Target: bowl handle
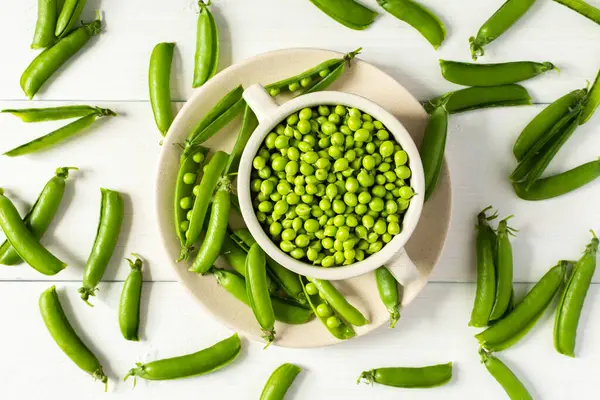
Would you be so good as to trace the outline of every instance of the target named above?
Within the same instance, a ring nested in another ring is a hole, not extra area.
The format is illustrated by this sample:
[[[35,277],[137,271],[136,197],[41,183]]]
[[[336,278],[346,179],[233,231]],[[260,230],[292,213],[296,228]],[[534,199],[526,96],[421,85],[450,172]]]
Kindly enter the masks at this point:
[[[406,286],[418,280],[420,276],[416,266],[409,257],[404,249],[402,249],[396,254],[386,263],[386,267],[387,267],[395,278],[402,286]]]
[[[261,122],[275,111],[279,106],[273,98],[266,91],[260,84],[254,84],[244,90],[243,97],[256,115],[259,122]]]

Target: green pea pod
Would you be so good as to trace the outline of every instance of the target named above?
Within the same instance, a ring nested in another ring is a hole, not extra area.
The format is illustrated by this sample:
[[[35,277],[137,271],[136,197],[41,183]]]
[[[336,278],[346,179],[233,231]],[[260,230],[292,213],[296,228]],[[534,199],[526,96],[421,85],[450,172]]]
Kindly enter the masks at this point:
[[[20,257],[33,268],[46,275],[55,275],[67,266],[40,244],[34,233],[32,233],[27,225],[22,219],[12,202],[4,195],[4,191],[0,187],[0,227],[4,233],[8,241]]]
[[[450,381],[452,377],[452,362],[448,363],[417,368],[405,367],[400,367],[380,368],[362,372],[358,380],[358,384],[362,379],[369,383],[376,383],[388,386],[403,388],[430,388],[444,385]]]
[[[85,24],[78,28],[38,55],[30,64],[22,74],[20,82],[21,87],[28,98],[32,99],[37,92],[54,73],[74,55],[86,45],[93,36],[100,34],[101,30],[101,22],[98,18],[98,20]]]
[[[198,3],[200,9],[197,21],[197,26],[196,47],[193,85],[194,89],[201,86],[213,76],[214,76],[217,70],[219,57],[219,34],[217,25],[213,16],[209,9],[212,1],[208,0],[205,4],[204,0],[200,0]]]
[[[188,141],[193,141],[193,139],[201,133],[226,112],[235,105],[242,99],[242,95],[244,91],[243,87],[241,85],[236,87],[229,92],[215,104],[201,120],[197,123],[188,137]]]
[[[394,328],[400,317],[399,307],[401,302],[398,288],[398,284],[391,272],[384,266],[382,266],[375,270],[375,276],[379,294],[382,301],[390,315],[390,328]]]
[[[40,49],[48,47],[54,44],[56,40],[55,31],[58,13],[58,0],[38,0],[38,16],[33,41],[31,45],[31,49]]]
[[[338,65],[328,74],[304,91],[304,93],[312,93],[325,90],[335,82],[343,73],[345,71],[346,65],[351,66],[351,62],[362,50],[362,48],[359,48],[354,51],[348,53],[343,57],[342,62]]]
[[[357,309],[347,301],[343,295],[328,281],[310,278],[307,279],[316,286],[321,296],[341,317],[349,323],[355,326],[363,326],[369,324],[369,320]]]
[[[588,121],[592,116],[600,104],[600,69],[597,74],[594,82],[585,101],[579,123],[581,125]]]
[[[39,307],[42,318],[51,336],[60,348],[78,367],[92,376],[95,380],[99,380],[105,384],[105,391],[108,383],[108,377],[104,374],[102,366],[96,356],[87,347],[81,340],[71,325],[65,314],[57,294],[55,285],[51,287],[42,293],[39,299]]]
[[[496,289],[495,300],[490,317],[492,321],[500,319],[504,316],[510,305],[513,294],[513,262],[512,247],[509,239],[509,235],[516,231],[509,227],[507,222],[512,216],[512,215],[499,222],[497,231],[495,265],[496,275]]]
[[[189,270],[196,273],[203,274],[209,271],[218,256],[227,231],[227,225],[231,204],[230,183],[228,177],[223,177],[214,197],[207,232],[204,240],[199,250],[192,266]]]
[[[303,370],[299,366],[287,363],[278,367],[269,378],[260,396],[260,400],[283,400],[289,388],[298,374]]]
[[[545,62],[541,63],[525,61],[511,62],[492,64],[478,64],[461,62],[444,60],[439,60],[441,71],[444,78],[449,81],[460,85],[469,86],[496,86],[514,83],[530,79],[538,75],[557,68],[550,62]]]
[[[123,199],[120,193],[109,189],[101,188],[101,206],[99,223],[95,240],[89,257],[84,270],[82,287],[78,291],[85,302],[91,306],[88,300],[90,296],[94,296],[98,285],[104,274],[111,258],[117,243],[122,223],[124,211],[124,204]]]
[[[517,139],[513,147],[513,153],[518,162],[523,160],[529,152],[552,128],[574,108],[580,103],[587,93],[587,89],[579,89],[571,92],[563,96],[552,103],[542,111],[526,126]]]
[[[140,304],[141,300],[143,280],[142,268],[143,262],[137,254],[133,254],[135,260],[127,259],[131,269],[129,274],[125,281],[122,291],[119,306],[119,326],[124,339],[132,341],[139,341]]]
[[[56,24],[55,35],[60,38],[70,33],[76,26],[79,22],[80,17],[86,4],[86,0],[65,0],[65,1],[57,21]]]
[[[131,369],[124,378],[125,381],[131,376],[149,380],[167,380],[178,379],[207,374],[222,369],[236,359],[239,355],[241,351],[241,344],[237,333],[232,336],[215,344],[215,345],[191,354],[170,358],[154,361],[145,364],[137,363],[135,368]]]
[[[583,16],[599,24],[600,24],[600,9],[593,6],[582,0],[553,0],[558,3],[563,5],[569,8]]]
[[[415,1],[409,0],[377,0],[378,4],[384,8],[388,12],[397,18],[407,23],[420,32],[423,37],[436,49],[441,45],[446,35],[446,31],[443,23],[435,14],[425,7]]]
[[[242,120],[242,124],[232,151],[227,162],[227,166],[222,174],[226,175],[237,173],[242,153],[250,137],[257,127],[258,125],[258,120],[255,114],[250,107],[246,104]]]
[[[518,197],[524,200],[533,201],[545,200],[563,195],[584,186],[600,177],[600,160],[596,160],[581,165],[577,167],[559,174],[537,180],[527,189],[523,183],[513,183],[513,188]]]
[[[58,210],[65,191],[66,181],[69,174],[69,170],[77,170],[77,168],[71,167],[61,167],[56,170],[55,176],[50,179],[27,214],[23,219],[24,224],[39,241],[48,228]],[[15,265],[23,261],[7,239],[0,246],[0,264],[5,265]]]
[[[275,317],[277,321],[289,324],[296,325],[304,324],[310,321],[313,315],[312,310],[301,307],[276,296],[272,296],[271,300]],[[216,277],[218,284],[240,301],[249,306],[249,301],[244,278],[236,273],[216,268],[211,268],[210,272]]]
[[[63,141],[83,132],[87,128],[91,126],[97,120],[106,116],[116,116],[117,114],[110,110],[106,109],[102,109],[102,113],[96,113],[85,116],[65,126],[27,143],[5,152],[4,155],[10,157],[16,157],[33,153],[47,149]]]
[[[425,176],[425,200],[428,200],[435,189],[440,172],[443,165],[446,142],[448,123],[448,113],[444,103],[434,109],[431,113],[421,146],[420,150]]]
[[[246,106],[246,103],[244,99],[240,99],[232,106],[217,118],[208,126],[193,137],[190,141],[186,143],[186,149],[183,151],[186,152],[190,146],[196,146],[202,144],[227,125],[235,118],[243,112]]]
[[[560,288],[565,278],[569,263],[566,261],[560,261],[555,267],[551,268],[527,294],[524,298],[509,315],[475,336],[481,345],[486,349],[490,351],[499,351],[507,348],[514,344],[529,331],[547,308]]]
[[[449,114],[453,114],[476,109],[494,107],[503,107],[525,105],[531,105],[531,99],[526,89],[520,85],[514,84],[497,86],[487,87],[473,87],[451,92],[427,102],[424,106],[427,112],[431,112],[440,105],[446,102],[446,108]]]
[[[321,317],[317,312],[317,307],[321,304],[326,304],[324,300],[318,295],[311,296],[306,290],[306,286],[304,281],[302,277],[299,277],[299,282],[301,282],[305,296],[313,312],[332,335],[336,338],[340,340],[346,340],[355,337],[356,335],[351,325],[339,318],[337,319],[341,322],[336,326],[331,326],[326,323],[327,319],[332,317]],[[336,310],[333,310],[334,314]]]
[[[149,73],[149,88],[150,100],[156,125],[164,137],[173,121],[173,115],[170,91],[170,82],[171,68],[175,43],[159,43],[153,49],[150,60]]]
[[[275,331],[274,327],[275,321],[275,317],[268,288],[266,268],[266,257],[264,252],[257,243],[250,247],[246,260],[246,285],[249,304],[257,320],[263,331],[263,338],[267,343],[265,348],[269,346],[275,339]]]
[[[575,357],[575,349],[577,329],[586,296],[596,268],[596,260],[598,249],[599,241],[594,232],[592,231],[593,238],[587,246],[583,255],[575,265],[562,296],[555,318],[554,335],[554,346],[558,352],[570,357]]]
[[[510,399],[521,400],[532,400],[533,398],[529,393],[524,385],[512,371],[502,362],[484,349],[480,349],[479,353],[481,357],[481,362],[496,380],[504,389]]]
[[[353,0],[309,0],[317,7],[331,18],[343,25],[354,30],[363,30],[369,27],[374,21],[379,14]]]
[[[480,212],[477,217],[478,222],[477,229],[476,247],[477,257],[477,281],[475,298],[469,326],[478,327],[484,327],[488,325],[495,299],[496,291],[496,281],[494,260],[495,248],[495,242],[492,229],[489,224],[489,221],[495,219],[497,215],[486,216],[487,211],[492,208],[489,206]]]
[[[478,32],[476,37],[471,37],[469,40],[473,60],[477,60],[478,56],[484,56],[484,51],[483,47],[498,38],[525,14],[536,0],[507,0],[481,27]]]
[[[101,108],[84,105],[77,105],[73,106],[65,106],[45,108],[17,109],[7,109],[0,111],[0,113],[9,113],[19,118],[26,123],[32,123],[68,119],[82,117],[92,114],[106,114],[106,110]]]

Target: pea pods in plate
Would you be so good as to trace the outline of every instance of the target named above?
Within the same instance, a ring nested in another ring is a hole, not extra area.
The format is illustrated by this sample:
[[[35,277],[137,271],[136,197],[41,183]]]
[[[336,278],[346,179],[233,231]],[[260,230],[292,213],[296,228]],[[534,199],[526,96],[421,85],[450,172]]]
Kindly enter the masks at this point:
[[[388,269],[384,265],[375,271],[375,276],[379,294],[382,301],[390,315],[390,328],[394,328],[400,317],[400,313],[399,309],[401,301],[397,281]]]
[[[435,189],[443,164],[446,144],[448,124],[448,113],[444,102],[432,110],[430,114],[428,124],[424,134],[420,150],[424,170],[425,180],[425,200],[429,199]]]

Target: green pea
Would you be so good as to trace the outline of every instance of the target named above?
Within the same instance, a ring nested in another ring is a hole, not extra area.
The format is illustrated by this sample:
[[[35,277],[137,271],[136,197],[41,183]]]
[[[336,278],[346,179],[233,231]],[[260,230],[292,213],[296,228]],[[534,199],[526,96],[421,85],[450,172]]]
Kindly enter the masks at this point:
[[[324,149],[328,148],[330,145],[330,138],[328,137],[323,137],[319,139],[318,144],[319,148]]]
[[[317,117],[316,121],[320,127],[322,125],[326,122],[328,122],[328,120],[326,116],[320,116],[318,117]]]
[[[328,116],[328,121],[336,125],[338,125],[341,123],[341,119],[340,116],[334,113],[333,113]]]
[[[362,187],[369,187],[373,185],[374,183],[375,178],[368,172],[365,170],[363,170],[358,174],[357,179],[359,183]]]
[[[403,150],[399,150],[401,151],[397,151],[394,155],[394,161],[397,167],[405,165],[408,161],[408,154]]]
[[[261,187],[262,181],[261,179],[253,179],[250,186],[252,192],[259,192]]]
[[[365,169],[369,170],[373,170],[375,167],[375,160],[372,155],[368,155],[362,158],[362,165]]]
[[[343,197],[344,202],[347,206],[354,207],[358,204],[358,200],[356,194],[351,192],[348,192],[344,194],[344,199]]]
[[[370,244],[367,250],[367,253],[372,254],[374,254],[378,252],[382,249],[383,245],[384,244],[380,241],[376,241],[376,242]]]
[[[185,232],[188,231],[190,223],[187,219],[186,221],[182,221],[180,224],[180,227],[181,231]]]
[[[303,220],[299,217],[295,217],[291,222],[290,228],[297,232],[301,230],[303,226]]]
[[[338,215],[334,217],[333,221],[333,225],[338,228],[343,227],[345,224],[345,216],[343,215]],[[339,232],[339,229],[338,230]],[[337,236],[337,233],[336,234]]]
[[[351,193],[355,193],[357,192],[359,188],[359,184],[357,179],[353,177],[349,177],[346,181],[345,183],[345,187],[346,191]]]
[[[331,146],[330,148],[329,146],[328,152],[329,156],[336,160],[340,159],[343,153],[341,148],[337,146]]]
[[[260,223],[262,223],[266,221],[266,217],[267,217],[265,213],[260,211],[256,213],[257,218]]]
[[[194,162],[199,164],[203,162],[205,159],[205,155],[202,153],[198,152],[193,155],[192,158]]]
[[[302,119],[298,122],[297,127],[297,129],[300,134],[297,138],[295,134],[296,139],[301,139],[301,134],[302,135],[310,133],[312,129],[311,123],[307,120]]]
[[[292,192],[286,195],[286,202],[290,205],[295,205],[299,203],[300,199],[300,198],[296,193]]]
[[[289,206],[286,201],[282,199],[277,201],[274,207],[274,212],[277,214],[282,215],[286,213],[288,211],[289,207]]]
[[[395,235],[399,234],[401,230],[400,226],[398,222],[389,222],[387,228],[387,233],[389,233],[391,235]]]
[[[346,140],[347,142],[348,138],[352,137],[353,133],[351,129],[346,125],[343,125],[339,127],[339,132],[346,136]]]
[[[266,180],[262,182],[260,189],[261,193],[262,193],[267,196],[268,196],[272,193],[274,189],[274,185],[272,181],[268,180]]]
[[[324,211],[316,204],[314,204],[311,211],[312,215],[316,218],[319,218],[324,215]]]
[[[379,129],[376,134],[376,137],[380,140],[384,141],[388,139],[389,137],[390,136],[388,131],[380,128],[377,128],[376,124],[374,122],[374,127],[377,129]],[[392,145],[392,152],[393,150],[393,143]],[[378,122],[380,121],[375,121]]]
[[[330,316],[332,317],[327,318],[326,323],[327,327],[331,329],[335,329],[339,327],[341,323],[340,319],[339,318],[335,316]]]
[[[269,231],[272,236],[276,236],[278,235],[282,232],[283,228],[280,222],[275,222],[269,226]]]
[[[326,237],[320,241],[324,249],[329,249],[333,248],[333,246],[334,240],[330,237]]]
[[[348,160],[347,160],[344,158],[340,158],[335,161],[333,166],[334,170],[334,171],[338,172],[347,170],[349,166]]]
[[[284,196],[291,192],[291,188],[290,184],[286,181],[281,180],[277,186],[277,191],[280,195]]]
[[[312,283],[307,283],[305,287],[307,293],[312,296],[316,295],[319,293],[317,287]]]
[[[351,116],[347,119],[346,123],[348,127],[351,131],[355,132],[361,129],[362,123],[362,122],[359,117]],[[353,139],[357,140],[356,137]]]
[[[295,211],[295,207],[290,207],[288,211],[285,215],[285,218],[288,219],[292,220],[298,217],[296,212]]]
[[[316,185],[312,183],[305,185],[305,187],[306,193],[312,195],[316,194],[317,190],[318,190]]]
[[[344,226],[339,228],[336,234],[336,239],[341,241],[343,242],[349,238],[350,237],[350,233],[348,228]]]
[[[324,229],[324,232],[325,236],[330,237],[335,237],[338,228],[336,226],[332,225],[326,225]]]
[[[200,191],[200,185],[195,185],[192,190],[193,195],[196,197],[199,195]]]
[[[310,239],[308,235],[304,234],[301,234],[296,237],[295,242],[296,246],[301,247],[306,247],[309,245]]]
[[[192,219],[193,215],[193,210],[191,209],[187,212],[186,217],[186,218],[189,222]]]
[[[324,257],[321,263],[322,266],[325,267],[330,267],[334,265],[334,258],[331,256],[327,256],[325,257]],[[328,318],[327,322],[329,320]],[[329,317],[332,318],[334,317]]]
[[[281,232],[281,239],[284,241],[293,241],[296,237],[296,231],[293,229],[286,229]]]
[[[386,222],[382,219],[378,219],[375,223],[374,228],[373,226],[373,231],[378,234],[381,235],[387,232],[387,226]]]
[[[358,250],[364,250],[368,249],[369,243],[367,240],[363,239],[361,239],[358,244]]]
[[[325,135],[330,136],[337,132],[338,129],[336,124],[328,120],[321,125],[321,130]]]
[[[333,249],[336,251],[343,251],[343,242],[341,240],[337,239],[335,239]]]
[[[366,191],[362,191],[358,196],[358,202],[361,204],[368,204],[372,198],[370,193]]]
[[[312,248],[308,248],[306,251],[306,257],[307,257],[309,261],[316,261],[319,255],[319,254],[318,250]]]
[[[331,146],[332,145],[337,146],[343,146],[345,141],[345,139],[344,135],[340,132],[336,132],[334,133],[333,133],[330,139]]]
[[[291,138],[294,136],[294,128],[290,127],[292,126],[287,125],[284,130],[283,133],[284,136]],[[274,141],[273,143],[273,149],[275,146]]]
[[[303,249],[299,248],[294,248],[290,253],[291,256],[296,259],[301,259],[305,256],[305,252]]]
[[[301,196],[301,198],[302,202],[306,204],[312,204],[312,203],[314,200],[314,196],[309,194],[305,194]]]
[[[301,110],[298,115],[300,120],[309,120],[312,118],[313,114],[311,109],[309,108],[305,108]]]
[[[367,242],[370,244],[376,242],[379,238],[379,234],[378,234],[374,232],[369,233],[369,234],[367,238]]]
[[[354,172],[354,169],[350,168],[347,169],[341,172],[343,177],[344,177],[348,178],[352,176]]]
[[[379,212],[372,210],[370,210],[366,213],[369,215],[375,218],[379,217]]]
[[[308,219],[308,220],[304,222],[304,228],[307,232],[312,233],[313,233],[319,230],[320,226],[318,221],[314,219]]]
[[[302,217],[310,215],[311,209],[311,208],[309,205],[305,204],[300,204],[296,206],[295,210],[297,214],[301,217]]]
[[[267,201],[269,198],[270,197],[261,192],[256,197],[256,199],[258,202]]]
[[[290,147],[287,151],[287,156],[290,161],[294,161],[295,162],[299,159],[300,155],[300,153],[298,149],[294,147]]]
[[[330,114],[330,110],[328,106],[322,105],[318,107],[318,113],[322,116],[327,116]]]
[[[332,315],[332,310],[329,306],[329,305],[325,303],[320,303],[316,308],[316,313],[319,317],[324,318],[326,318]]]
[[[322,183],[318,183],[317,186],[317,191],[316,196],[318,196],[321,198],[325,196],[325,188],[326,188],[324,184]]]
[[[411,172],[410,168],[404,165],[395,169],[396,176],[399,178],[404,180],[410,178],[411,174]]]
[[[286,219],[281,222],[283,229],[287,229],[292,228],[292,220]]]
[[[340,105],[336,105],[334,109],[334,113],[340,116],[345,116],[346,114],[346,109],[345,107]]]
[[[357,130],[356,129],[353,137],[355,142],[366,142],[369,140],[370,132],[365,129],[361,129],[363,128]]]
[[[368,206],[365,204],[357,204],[357,206],[355,206],[355,210],[354,210],[356,214],[361,215],[365,214],[368,210]]]
[[[261,156],[256,156],[253,160],[253,167],[257,170],[259,170],[265,167],[266,163],[265,159]]]
[[[299,170],[302,175],[306,176],[313,175],[314,173],[314,167],[313,167],[309,164],[303,161],[300,164]]]
[[[297,146],[300,151],[304,153],[309,152],[313,150],[313,146],[307,142],[303,141],[302,141],[298,143]]]
[[[278,149],[283,149],[289,147],[289,137],[282,135],[278,135],[275,141],[275,148]]]
[[[338,192],[338,187],[334,184],[328,184],[326,188],[326,196],[331,200],[332,200],[337,196]]]
[[[258,176],[263,179],[268,179],[271,175],[271,169],[268,167],[266,167],[258,171]]]
[[[266,136],[264,143],[265,145],[268,149],[272,149],[275,148],[275,142],[278,136],[276,133],[272,132]]]
[[[336,251],[334,254],[334,261],[336,265],[342,265],[344,261],[345,261],[344,256],[342,251]]]
[[[401,198],[406,200],[410,199],[414,196],[414,192],[410,186],[404,186],[399,189],[400,196]]]
[[[367,229],[364,225],[360,225],[355,228],[355,234],[356,234],[358,238],[363,239],[367,237],[368,233]]]
[[[375,143],[371,142],[370,142],[365,145],[365,151],[369,154],[374,154],[376,150],[376,146]]]
[[[345,249],[343,253],[345,259],[351,261],[352,261],[355,259],[356,255],[356,251],[353,249]]]
[[[346,206],[344,202],[340,200],[334,200],[332,204],[332,208],[335,213],[338,214],[342,214],[345,212],[346,208]]]
[[[306,184],[314,185],[316,186],[319,182],[319,181],[315,175],[310,175],[305,177],[305,182]]]
[[[179,204],[182,209],[185,210],[191,209],[193,204],[191,197],[185,197],[180,200]]]
[[[380,153],[382,157],[388,157],[394,154],[394,144],[392,141],[386,140],[380,145],[379,149],[379,153]]]
[[[331,208],[331,202],[329,199],[325,198],[322,198],[319,203],[319,207],[324,210],[327,210]]]

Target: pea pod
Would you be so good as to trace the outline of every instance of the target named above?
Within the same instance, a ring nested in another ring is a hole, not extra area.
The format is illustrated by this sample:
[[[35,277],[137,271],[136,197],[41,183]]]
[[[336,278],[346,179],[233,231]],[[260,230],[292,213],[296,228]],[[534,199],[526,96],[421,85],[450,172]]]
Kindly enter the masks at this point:
[[[476,249],[477,251],[477,281],[475,298],[469,326],[478,327],[484,327],[488,325],[494,304],[496,292],[496,282],[494,258],[495,250],[495,242],[492,229],[489,224],[489,221],[495,219],[497,215],[486,216],[487,211],[492,208],[489,206],[480,212],[477,217],[478,222],[477,229]]]
[[[287,324],[298,325],[309,322],[313,314],[312,310],[304,308],[272,295],[271,300],[275,317],[276,320]],[[245,279],[241,276],[233,272],[215,268],[211,268],[210,272],[216,277],[218,284],[243,303],[250,306],[247,293]]]
[[[415,1],[409,0],[377,0],[378,4],[384,8],[388,12],[397,18],[407,23],[420,32],[423,37],[436,49],[441,45],[446,35],[446,31],[443,23],[435,14],[425,7]]]
[[[600,160],[596,160],[581,165],[577,167],[559,174],[536,180],[528,189],[524,183],[513,183],[513,188],[518,197],[524,200],[535,201],[548,199],[568,193],[586,185],[600,177]]]
[[[275,331],[274,327],[275,319],[273,308],[268,289],[266,267],[266,257],[264,252],[257,243],[250,247],[246,260],[246,284],[248,300],[252,310],[263,331],[263,337],[267,343],[266,348],[275,340]]]
[[[361,47],[353,52],[348,53],[344,57],[344,62],[340,64],[332,71],[304,92],[308,93],[312,93],[325,90],[335,82],[343,73],[345,71],[346,65],[350,65],[352,59],[358,54],[359,54],[362,49]]]
[[[317,312],[317,307],[322,304],[327,304],[318,294],[312,295],[307,292],[305,283],[302,277],[299,278],[300,283],[301,282],[305,296],[313,312],[334,337],[340,340],[346,340],[356,336],[356,334],[351,325],[347,323],[342,319],[334,315],[338,323],[331,325],[327,323],[328,319],[333,317],[328,317],[320,316]]]
[[[575,349],[577,329],[584,302],[596,268],[596,260],[598,249],[599,241],[594,232],[592,231],[593,238],[587,246],[583,255],[575,265],[572,273],[567,283],[556,313],[554,331],[554,346],[559,353],[566,355],[570,357],[575,357]]]
[[[21,258],[33,268],[46,275],[55,275],[67,266],[67,265],[57,258],[44,247],[39,242],[35,235],[21,218],[17,210],[11,201],[4,195],[4,191],[0,188],[0,226],[11,246]]]
[[[219,57],[219,34],[217,25],[213,16],[209,9],[211,2],[210,0],[206,1],[200,0],[198,3],[200,9],[197,21],[196,47],[193,85],[194,89],[201,86],[213,76],[214,76],[217,70]]]
[[[358,380],[358,384],[362,379],[369,383],[376,383],[388,386],[403,388],[430,388],[444,385],[450,381],[452,377],[452,363],[447,363],[417,368],[407,367],[400,367],[380,368],[362,372]]]
[[[7,109],[0,111],[0,113],[8,113],[19,118],[25,123],[32,123],[68,119],[82,117],[92,114],[106,114],[107,110],[97,107],[82,105],[77,105],[73,106],[64,106],[44,108],[18,109]]]
[[[441,71],[444,78],[449,81],[460,85],[469,86],[496,86],[514,83],[530,79],[538,75],[557,68],[550,62],[545,62],[541,63],[525,61],[511,62],[492,64],[478,64],[444,60],[439,60]]]
[[[149,88],[150,100],[156,125],[164,137],[173,121],[173,115],[170,91],[170,82],[171,68],[175,43],[159,43],[154,48],[151,55],[148,78],[149,80]]]
[[[370,9],[353,0],[310,0],[313,4],[330,17],[341,24],[349,28],[356,30],[363,30],[369,27],[374,21],[378,14]]]
[[[509,235],[516,231],[509,227],[507,222],[512,216],[512,215],[499,222],[497,233],[495,258],[496,286],[495,300],[490,317],[491,321],[497,320],[503,317],[510,306],[511,300],[513,296],[513,262],[512,247],[509,239]]]
[[[549,305],[565,279],[569,263],[566,261],[561,261],[555,267],[551,268],[527,294],[524,298],[509,315],[475,336],[481,345],[486,349],[490,351],[498,351],[503,350],[513,345],[525,335],[535,324]]]
[[[588,121],[592,116],[600,104],[600,69],[597,74],[594,82],[585,101],[581,116],[579,121],[580,125]]]
[[[394,328],[394,327],[400,318],[399,305],[400,307],[400,299],[398,287],[398,284],[391,272],[384,266],[382,266],[375,270],[375,276],[379,294],[382,301],[390,315],[390,328]]]
[[[496,380],[504,389],[510,399],[517,400],[532,400],[533,398],[519,379],[503,362],[484,349],[480,349],[479,352],[481,358],[481,362]]]
[[[538,142],[543,137],[565,116],[580,103],[587,93],[587,89],[579,89],[571,92],[563,96],[552,103],[542,111],[526,126],[517,139],[513,147],[513,153],[517,161],[521,161]]]
[[[478,32],[476,37],[472,37],[469,39],[472,57],[474,61],[480,56],[484,56],[484,51],[483,47],[498,38],[525,14],[536,0],[507,0],[481,27]]]
[[[98,20],[85,24],[75,30],[60,40],[53,46],[45,50],[36,57],[25,70],[21,77],[20,83],[21,87],[28,98],[32,99],[37,92],[54,73],[74,55],[86,45],[91,38],[101,32],[101,22],[98,18]]]
[[[90,126],[99,119],[108,116],[114,116],[118,115],[111,110],[105,109],[101,109],[99,112],[85,116],[65,126],[43,136],[32,141],[5,152],[4,155],[10,157],[16,157],[48,149],[53,146],[80,133]]]
[[[57,21],[56,24],[55,35],[60,38],[66,35],[72,31],[76,26],[79,22],[79,19],[82,13],[86,3],[86,0],[65,0],[65,1]]]
[[[583,16],[599,24],[600,24],[600,9],[593,6],[582,0],[553,0],[558,3],[563,5],[569,8]]]
[[[448,122],[448,114],[445,104],[441,104],[431,112],[426,130],[423,139],[420,150],[425,176],[425,200],[428,200],[435,189],[440,172],[443,165],[447,134]]]
[[[345,320],[349,323],[355,326],[361,326],[369,324],[369,320],[357,309],[347,301],[343,295],[328,281],[310,278],[307,279],[316,286],[321,297]]]
[[[99,223],[95,240],[89,257],[84,270],[83,281],[82,287],[78,291],[85,302],[91,306],[88,300],[90,296],[94,296],[98,285],[102,278],[111,258],[117,243],[122,223],[124,211],[124,206],[123,199],[120,193],[112,190],[101,188],[101,206]]]
[[[286,393],[296,377],[302,370],[299,366],[287,363],[278,367],[270,376],[260,396],[260,400],[283,400]]]
[[[186,143],[186,147],[183,152],[186,153],[189,149],[202,144],[223,128],[244,111],[246,104],[245,99],[239,100],[232,106],[222,114],[216,118],[213,122],[201,131],[196,134],[194,132],[194,137]]]
[[[39,49],[48,47],[54,44],[56,40],[55,34],[58,12],[58,0],[38,0],[38,16],[33,41],[31,45],[31,49]]]
[[[127,259],[131,269],[129,274],[125,281],[122,291],[119,306],[119,326],[124,339],[132,341],[139,341],[139,332],[140,308],[143,280],[143,276],[142,272],[143,262],[137,254],[133,254],[135,260]]]
[[[208,112],[194,127],[188,137],[188,141],[192,142],[194,138],[200,134],[212,124],[241,100],[242,100],[242,95],[244,91],[243,87],[240,85],[230,91],[213,106]]]
[[[38,240],[43,236],[51,223],[59,207],[65,191],[66,180],[69,174],[69,170],[77,170],[77,168],[71,167],[62,167],[57,169],[54,177],[50,179],[27,214],[23,219],[26,226]],[[7,239],[0,246],[0,264],[5,265],[15,265],[23,261],[16,251],[11,245]]]
[[[233,174],[237,172],[239,166],[239,162],[243,151],[250,137],[257,127],[258,125],[258,120],[255,114],[250,107],[246,104],[242,120],[242,124],[232,151],[227,162],[227,165],[223,173],[225,175]]]
[[[449,114],[453,114],[476,109],[492,107],[503,107],[525,105],[531,105],[531,99],[526,89],[519,85],[515,84],[486,87],[472,87],[448,93],[444,95],[429,101],[424,105],[426,111],[431,112],[446,101],[446,108]]]
[[[65,314],[57,294],[55,285],[51,287],[42,293],[39,299],[39,307],[42,318],[50,334],[59,347],[78,367],[92,376],[95,380],[99,380],[105,384],[105,391],[107,387],[108,379],[104,373],[102,366],[96,356],[87,347],[81,340],[71,325]]]
[[[149,380],[168,380],[184,378],[195,376],[204,375],[222,369],[233,361],[239,356],[241,349],[241,344],[237,333],[232,336],[215,344],[215,345],[191,354],[176,357],[153,361],[145,364],[140,363],[136,363],[136,367],[131,369],[124,378],[125,381],[131,376]]]

